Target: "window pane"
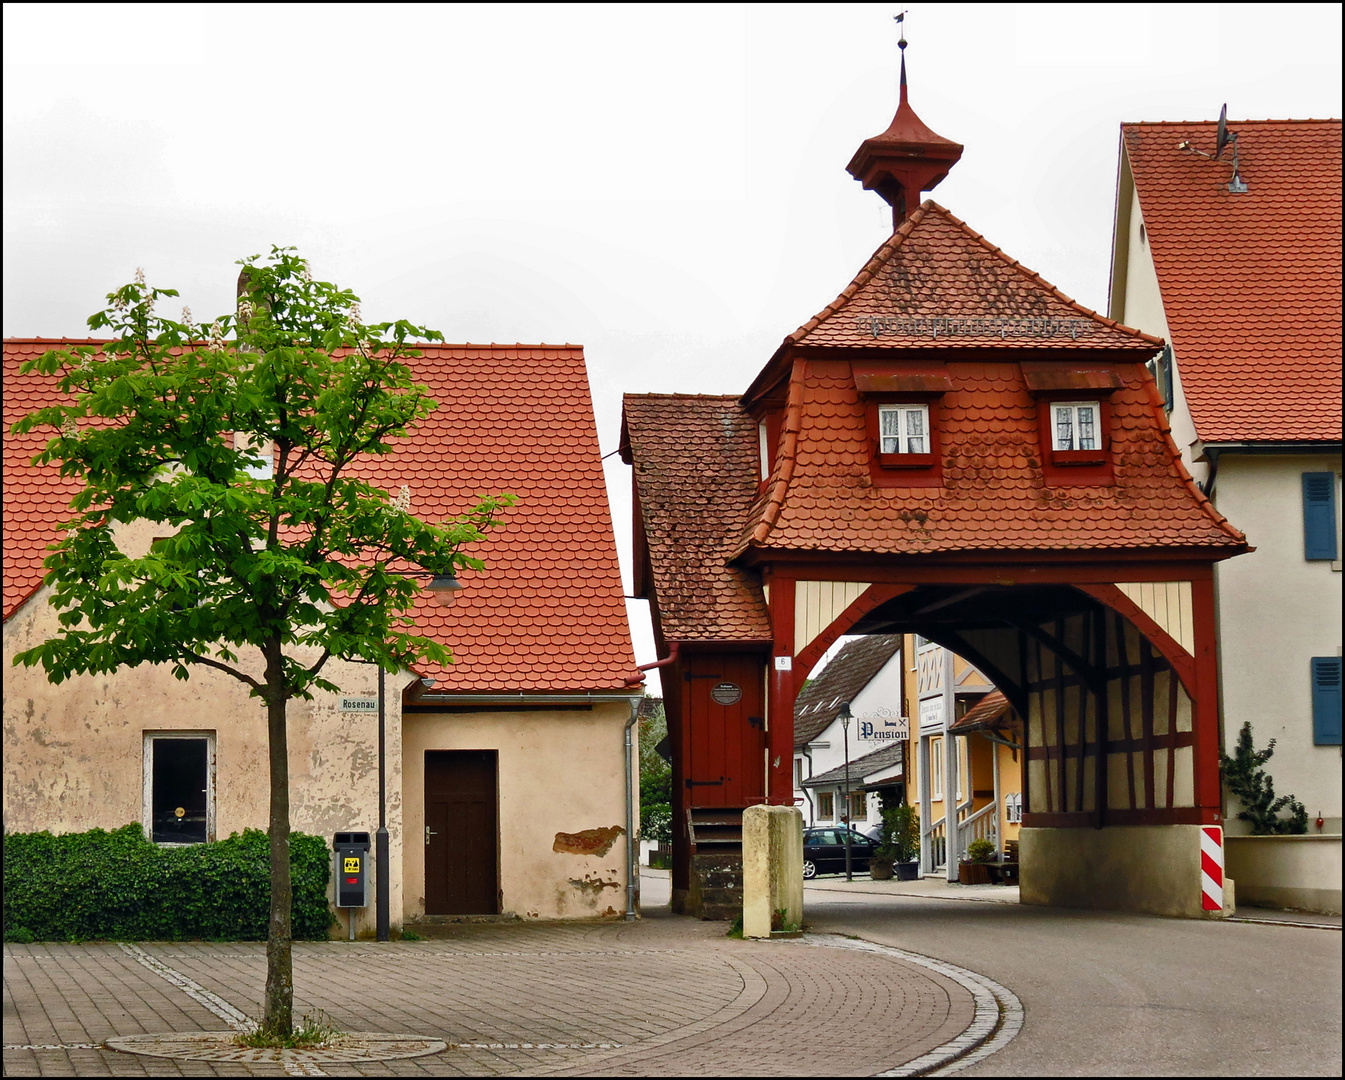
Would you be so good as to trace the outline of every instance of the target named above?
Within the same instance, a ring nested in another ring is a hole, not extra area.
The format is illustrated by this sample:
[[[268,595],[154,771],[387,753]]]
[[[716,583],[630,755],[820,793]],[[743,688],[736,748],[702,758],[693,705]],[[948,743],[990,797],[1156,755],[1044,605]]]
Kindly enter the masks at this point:
[[[153,745],[152,840],[161,843],[199,843],[207,840],[207,740],[203,738],[156,738]]]
[[[1055,449],[1066,450],[1074,450],[1073,435],[1073,411],[1068,407],[1055,407]]]
[[[879,412],[880,424],[880,452],[885,454],[899,452],[900,416],[900,411],[894,408],[880,408]]]
[[[1095,407],[1091,405],[1078,406],[1077,414],[1078,418],[1078,449],[1087,450],[1097,449],[1095,426]]]
[[[924,408],[906,410],[905,415],[907,430],[907,453],[927,453],[925,434],[925,412]]]

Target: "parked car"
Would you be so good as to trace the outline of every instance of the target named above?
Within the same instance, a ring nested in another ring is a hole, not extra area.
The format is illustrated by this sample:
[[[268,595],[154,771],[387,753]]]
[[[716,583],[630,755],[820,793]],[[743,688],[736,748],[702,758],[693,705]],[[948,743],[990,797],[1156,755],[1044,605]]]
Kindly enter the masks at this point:
[[[817,827],[804,830],[803,841],[803,875],[805,879],[811,879],[822,873],[837,873],[845,871],[845,858],[844,827]],[[855,829],[850,829],[852,871],[867,873],[876,842]]]

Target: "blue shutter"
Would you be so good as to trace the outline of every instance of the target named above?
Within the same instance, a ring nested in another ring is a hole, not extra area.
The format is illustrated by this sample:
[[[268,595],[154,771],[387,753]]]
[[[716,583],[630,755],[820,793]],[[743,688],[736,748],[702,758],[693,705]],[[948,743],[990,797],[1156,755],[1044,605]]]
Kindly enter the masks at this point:
[[[1305,559],[1333,561],[1337,558],[1335,492],[1335,480],[1333,472],[1311,472],[1302,474],[1304,531],[1305,537]]]
[[[1338,657],[1312,657],[1311,664],[1314,741],[1315,745],[1342,745],[1342,659]]]

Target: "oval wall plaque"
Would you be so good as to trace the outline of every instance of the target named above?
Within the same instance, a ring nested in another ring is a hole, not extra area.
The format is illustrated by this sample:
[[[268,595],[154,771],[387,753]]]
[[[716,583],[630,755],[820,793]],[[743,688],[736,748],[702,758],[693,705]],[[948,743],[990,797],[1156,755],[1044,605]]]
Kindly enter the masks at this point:
[[[722,682],[717,684],[711,689],[710,696],[714,702],[726,706],[735,704],[741,700],[742,693],[739,685],[731,682]]]

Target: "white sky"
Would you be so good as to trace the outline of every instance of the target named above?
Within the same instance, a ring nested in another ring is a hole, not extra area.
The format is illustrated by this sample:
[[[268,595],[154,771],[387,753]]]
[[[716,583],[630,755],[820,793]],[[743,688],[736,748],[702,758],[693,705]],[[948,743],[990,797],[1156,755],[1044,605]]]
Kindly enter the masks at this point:
[[[572,342],[585,345],[603,452],[616,448],[622,392],[740,393],[785,335],[833,299],[890,231],[890,210],[843,171],[859,142],[885,129],[896,107],[896,5],[580,6],[472,5],[4,5],[4,336],[84,336],[86,318],[141,265],[152,284],[178,288],[198,321],[232,309],[236,258],[293,243],[321,275],[361,294],[365,319],[405,318],[440,329],[449,341]],[[1212,120],[1226,101],[1232,120],[1341,116],[1341,6],[1176,4],[911,4],[906,24],[911,105],[932,129],[966,146],[962,160],[931,196],[1085,306],[1106,308],[1119,124],[1125,120]],[[629,592],[629,471],[612,457],[607,477]],[[655,659],[645,603],[630,604],[639,662]]]

